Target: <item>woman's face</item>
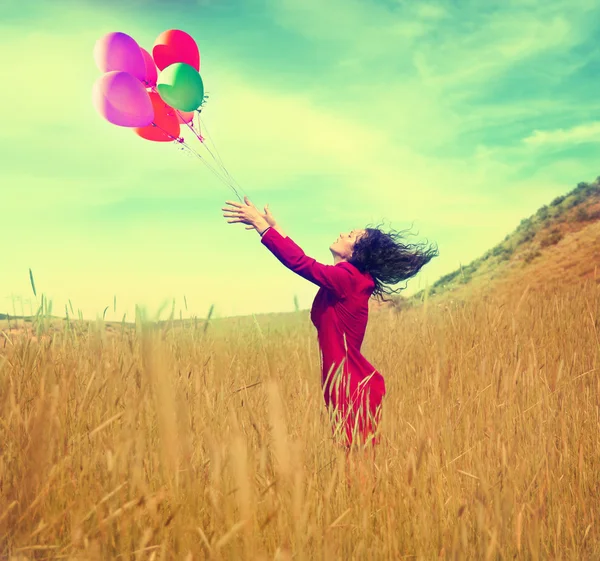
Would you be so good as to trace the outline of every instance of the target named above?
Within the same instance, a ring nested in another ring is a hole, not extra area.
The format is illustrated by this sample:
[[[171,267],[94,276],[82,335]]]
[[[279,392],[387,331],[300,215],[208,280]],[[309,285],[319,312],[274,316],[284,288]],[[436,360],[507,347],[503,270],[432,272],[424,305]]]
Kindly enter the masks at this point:
[[[357,229],[347,233],[341,233],[338,239],[330,246],[330,250],[333,254],[338,256],[342,259],[349,259],[352,255],[353,249],[356,242],[361,236],[365,234],[365,229]]]

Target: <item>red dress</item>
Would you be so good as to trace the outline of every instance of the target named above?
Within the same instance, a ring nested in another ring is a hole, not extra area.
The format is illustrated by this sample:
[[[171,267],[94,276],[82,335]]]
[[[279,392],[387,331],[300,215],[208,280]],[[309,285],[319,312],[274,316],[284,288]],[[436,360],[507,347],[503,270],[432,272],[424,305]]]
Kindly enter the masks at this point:
[[[311,311],[311,319],[317,330],[321,357],[322,381],[325,403],[335,416],[334,430],[343,437],[345,445],[349,447],[358,436],[361,443],[369,441],[376,442],[375,431],[380,418],[381,403],[386,390],[383,377],[360,353],[368,319],[368,302],[376,284],[369,273],[361,273],[354,265],[343,261],[335,265],[324,265],[305,255],[304,251],[288,237],[284,237],[272,227],[262,235],[261,241],[286,267],[320,287],[314,300]]]

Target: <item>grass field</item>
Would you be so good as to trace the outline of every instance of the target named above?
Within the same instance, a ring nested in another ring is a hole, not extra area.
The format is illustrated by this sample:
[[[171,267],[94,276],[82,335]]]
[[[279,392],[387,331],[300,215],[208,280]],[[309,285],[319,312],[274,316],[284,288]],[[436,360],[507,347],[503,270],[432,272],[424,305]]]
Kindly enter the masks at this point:
[[[72,327],[35,340],[23,333],[0,336],[0,559],[282,559],[600,559],[600,287],[590,281],[563,289],[525,291],[521,298],[503,298],[500,294],[474,297],[465,303],[437,306],[432,299],[425,308],[372,313],[363,352],[387,379],[380,444],[374,462],[356,452],[350,465],[332,442],[319,385],[319,359],[316,337],[307,312],[234,323],[227,329],[191,325],[174,329],[145,326],[108,333],[103,327]]]

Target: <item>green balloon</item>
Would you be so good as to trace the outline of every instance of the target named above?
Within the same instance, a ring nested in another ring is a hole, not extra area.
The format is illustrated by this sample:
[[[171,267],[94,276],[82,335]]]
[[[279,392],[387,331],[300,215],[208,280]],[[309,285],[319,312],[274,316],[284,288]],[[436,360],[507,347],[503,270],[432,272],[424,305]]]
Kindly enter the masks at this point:
[[[157,90],[162,99],[169,105],[178,110],[187,112],[196,110],[202,104],[204,97],[204,88],[202,79],[199,73],[190,65],[183,63],[174,63],[167,67],[161,72],[157,81]]]

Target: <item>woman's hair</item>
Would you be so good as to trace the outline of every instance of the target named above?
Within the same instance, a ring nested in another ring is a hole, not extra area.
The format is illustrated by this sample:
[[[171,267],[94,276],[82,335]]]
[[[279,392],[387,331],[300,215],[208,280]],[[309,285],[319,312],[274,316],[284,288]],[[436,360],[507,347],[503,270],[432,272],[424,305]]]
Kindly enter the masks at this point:
[[[427,247],[427,244],[408,244],[402,242],[402,235],[410,230],[384,232],[377,227],[366,227],[366,233],[357,240],[354,246],[352,257],[348,261],[362,272],[368,272],[374,278],[375,286],[372,295],[386,303],[384,295],[397,294],[407,286],[395,289],[390,286],[414,277],[424,265],[439,254],[437,247]]]

